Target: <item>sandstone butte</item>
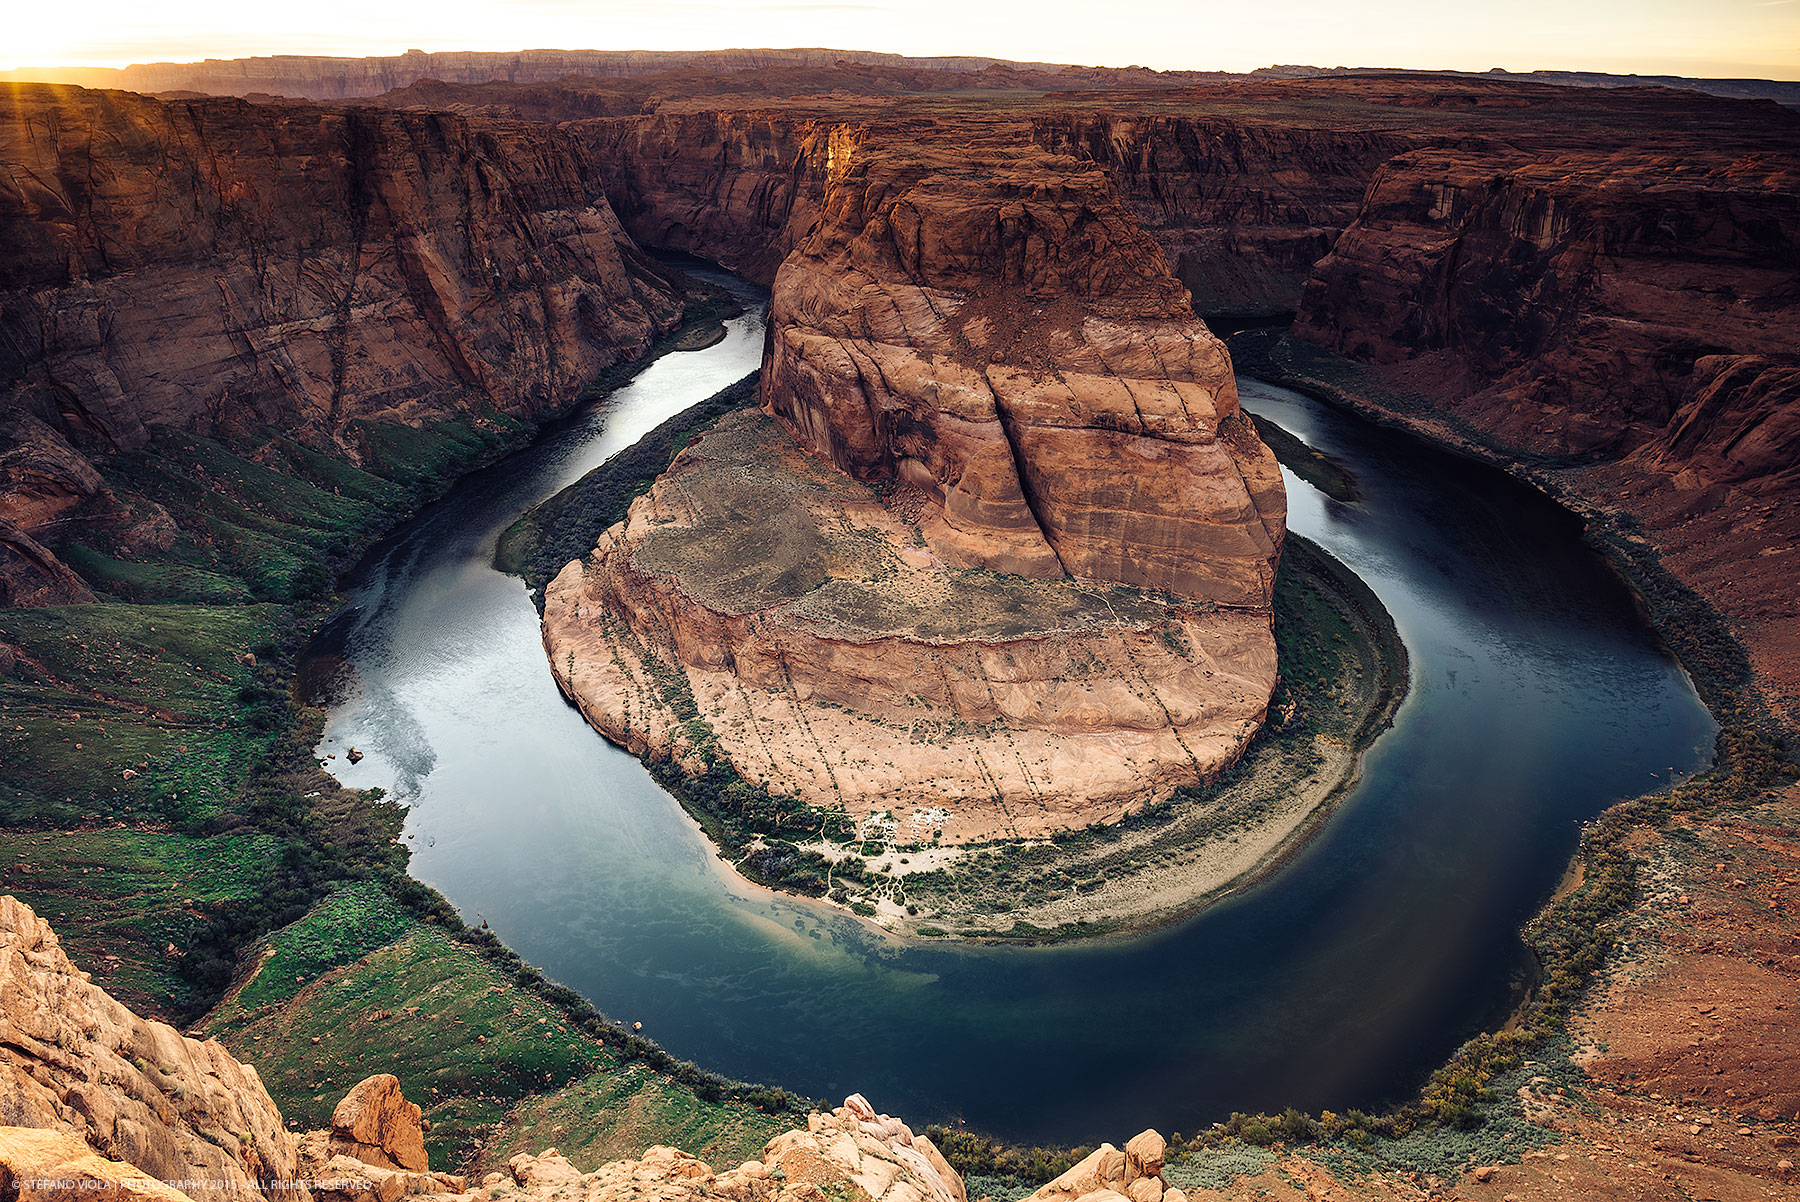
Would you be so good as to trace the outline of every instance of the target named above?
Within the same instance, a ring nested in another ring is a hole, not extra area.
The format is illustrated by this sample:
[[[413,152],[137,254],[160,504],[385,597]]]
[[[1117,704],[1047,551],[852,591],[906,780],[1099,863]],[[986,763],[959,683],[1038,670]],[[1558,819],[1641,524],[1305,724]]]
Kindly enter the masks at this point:
[[[1230,360],[1099,168],[1030,146],[859,138],[846,128],[830,135],[819,217],[774,278],[759,413],[733,416],[687,451],[585,560],[572,563],[545,590],[545,639],[559,682],[598,729],[636,751],[689,758],[704,741],[685,700],[741,775],[861,820],[883,812],[955,840],[1039,835],[1105,818],[1213,775],[1237,757],[1262,720],[1277,676],[1270,601],[1285,522],[1280,470],[1239,409]]]
[[[473,1186],[465,1177],[429,1169],[420,1108],[403,1098],[397,1078],[381,1073],[363,1080],[335,1107],[329,1130],[292,1134],[253,1068],[237,1061],[216,1041],[197,1042],[158,1022],[144,1020],[106,994],[68,960],[48,925],[12,896],[0,896],[0,1197],[28,1202],[182,1202],[396,1202],[403,1197],[479,1202],[500,1199],[660,1202],[823,1202],[831,1198],[865,1198],[870,1202],[969,1202],[963,1181],[927,1137],[876,1111],[859,1095],[770,1140],[757,1159],[720,1171],[673,1147],[651,1147],[638,1159],[612,1162],[583,1173],[553,1148],[535,1156],[520,1154]],[[1165,1140],[1146,1130],[1120,1150],[1108,1143],[1032,1196],[1032,1202],[1186,1202],[1186,1194],[1162,1181]]]

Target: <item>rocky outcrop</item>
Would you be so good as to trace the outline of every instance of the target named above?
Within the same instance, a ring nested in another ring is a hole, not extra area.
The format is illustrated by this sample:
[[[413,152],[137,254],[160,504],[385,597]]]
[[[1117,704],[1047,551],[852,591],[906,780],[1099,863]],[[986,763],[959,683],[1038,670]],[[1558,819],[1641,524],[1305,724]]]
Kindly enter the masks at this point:
[[[116,1001],[70,963],[49,926],[15,898],[0,895],[0,1124],[54,1132],[79,1140],[101,1155],[162,1180],[183,1182],[182,1191],[196,1202],[252,1202],[290,1196],[274,1184],[294,1179],[298,1145],[253,1069],[236,1061],[218,1042],[187,1039],[166,1024],[143,1019]],[[15,1135],[0,1141],[7,1153],[12,1174],[56,1156],[80,1157],[65,1143],[23,1141]],[[163,1197],[133,1177],[131,1188],[147,1198]],[[71,1172],[99,1171],[93,1166],[71,1164]]]
[[[428,1162],[423,1140],[422,1110],[403,1097],[398,1079],[389,1074],[378,1074],[359,1083],[339,1102],[333,1113],[326,1148],[332,1155],[346,1155],[368,1164],[391,1169],[426,1170]]]
[[[762,384],[764,404],[805,445],[858,480],[899,482],[921,490],[935,510],[925,526],[933,549],[950,563],[1036,577],[1069,576],[1134,585],[1231,606],[1267,607],[1284,526],[1285,502],[1277,466],[1240,411],[1228,355],[1193,314],[1160,252],[1123,210],[1104,172],[1089,164],[1035,150],[925,142],[902,146],[874,137],[836,145],[818,227],[783,264],[773,290]]]
[[[0,1198],[45,1202],[182,1202],[190,1196],[133,1166],[97,1155],[83,1139],[64,1131],[0,1125]]]
[[[1135,1202],[1186,1202],[1186,1192],[1166,1185],[1161,1177],[1167,1141],[1155,1130],[1146,1130],[1130,1140],[1122,1151],[1109,1143],[1104,1143],[1080,1162],[1030,1195],[1028,1202],[1077,1202],[1083,1198],[1093,1202],[1112,1202],[1115,1198]]]
[[[133,95],[30,85],[11,87],[0,115],[0,160],[16,169],[0,192],[0,234],[10,251],[0,269],[0,385],[8,410],[33,413],[78,443],[111,450],[139,448],[159,425],[202,432],[246,430],[270,421],[338,434],[354,419],[379,416],[426,420],[484,405],[529,416],[560,402],[600,370],[643,349],[680,307],[619,229],[578,146],[551,131],[516,125],[477,125],[447,115],[358,110],[268,109],[228,100],[165,103]]]
[[[311,1132],[302,1138],[299,1150],[299,1169],[310,1190],[314,1202],[393,1202],[402,1197],[464,1194],[468,1188],[464,1176],[431,1172],[424,1144],[424,1126],[421,1109],[403,1097],[398,1079],[389,1074],[378,1074],[361,1081],[336,1105],[328,1131]]]
[[[777,110],[664,112],[642,117],[579,121],[565,127],[604,168],[608,200],[629,234],[643,245],[688,252],[721,264],[762,285],[772,282],[781,263],[816,219],[834,158],[852,144],[855,126],[805,113]]]
[[[603,1202],[807,1202],[851,1198],[875,1202],[969,1202],[963,1181],[928,1137],[877,1111],[860,1095],[768,1141],[758,1158],[719,1172],[693,1156],[669,1147],[650,1147],[639,1159],[616,1161],[585,1173],[552,1148],[537,1156],[518,1155],[472,1190],[464,1177],[431,1171],[424,1158],[421,1115],[390,1074],[364,1079],[337,1105],[330,1129],[295,1140],[252,1071],[213,1042],[201,1044],[134,1015],[69,964],[48,926],[11,896],[0,896],[0,1198],[66,1202],[98,1196],[130,1202],[171,1202],[284,1197],[304,1202],[398,1202],[402,1198]],[[1043,1201],[1112,1202],[1111,1188],[1138,1202],[1185,1201],[1160,1181],[1163,1140],[1147,1130],[1118,1152],[1109,1145],[1038,1194]]]
[[[569,564],[545,591],[544,630],[552,671],[595,728],[635,752],[696,762],[702,754],[723,754],[743,777],[861,821],[890,810],[914,842],[1029,837],[1109,819],[1210,775],[1236,758],[1265,713],[1277,666],[1267,612],[1229,608],[1061,577],[1040,579],[959,568],[933,547],[961,548],[923,492],[862,486],[799,449],[766,415],[751,410],[729,417],[687,450],[585,560]]]
[[[667,276],[637,250],[607,207],[598,173],[579,143],[550,129],[433,114],[261,107],[230,100],[174,102],[67,87],[8,85],[0,112],[0,310],[0,408],[11,417],[0,458],[0,517],[36,539],[70,507],[104,489],[89,458],[144,447],[158,428],[254,443],[270,427],[354,461],[364,455],[364,423],[431,423],[488,411],[531,418],[563,406],[602,369],[637,355],[680,318],[681,302]]]
[[[1644,447],[1635,458],[1644,465],[1670,474],[1676,486],[1692,490],[1736,485],[1765,497],[1800,489],[1800,352],[1781,356],[1723,355],[1702,357],[1695,362],[1688,397],[1658,439]]]
[[[1192,313],[1156,246],[1135,227],[1100,168],[999,139],[957,145],[839,127],[819,137],[825,177],[816,221],[775,278],[760,395],[767,414],[733,417],[687,452],[585,561],[569,566],[545,590],[545,638],[560,684],[601,731],[633,750],[695,762],[722,753],[743,778],[860,820],[891,809],[948,841],[1037,835],[1109,818],[1211,776],[1236,758],[1262,719],[1276,678],[1269,604],[1286,511],[1278,467],[1239,410],[1228,355]]]

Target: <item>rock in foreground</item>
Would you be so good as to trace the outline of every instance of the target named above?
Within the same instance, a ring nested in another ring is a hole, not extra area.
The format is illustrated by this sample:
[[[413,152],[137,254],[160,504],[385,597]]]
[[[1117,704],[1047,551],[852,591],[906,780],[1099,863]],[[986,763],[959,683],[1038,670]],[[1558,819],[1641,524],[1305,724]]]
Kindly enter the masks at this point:
[[[197,1202],[261,1202],[265,1183],[294,1177],[297,1145],[253,1068],[237,1062],[219,1042],[188,1039],[164,1023],[143,1019],[108,995],[70,962],[48,924],[11,896],[0,897],[0,1121],[13,1126],[59,1131],[77,1138],[108,1159],[125,1162],[163,1181],[191,1181],[185,1192]]]

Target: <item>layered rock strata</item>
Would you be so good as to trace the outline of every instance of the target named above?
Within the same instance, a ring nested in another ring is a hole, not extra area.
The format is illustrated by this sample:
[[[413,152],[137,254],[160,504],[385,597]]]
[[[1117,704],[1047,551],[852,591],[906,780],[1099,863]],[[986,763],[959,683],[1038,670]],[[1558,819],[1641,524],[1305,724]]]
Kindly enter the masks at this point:
[[[0,521],[43,545],[72,506],[107,491],[94,465],[100,456],[144,447],[159,428],[254,444],[271,426],[352,461],[362,457],[364,423],[420,424],[495,412],[531,418],[564,405],[602,369],[638,354],[680,319],[681,303],[666,275],[636,249],[607,206],[598,172],[579,142],[549,128],[410,112],[256,106],[233,100],[163,102],[131,94],[42,85],[5,85],[0,117],[0,407],[11,419],[0,456]],[[0,574],[21,579],[10,599],[66,596],[53,569],[31,571],[32,548],[8,532]]]
[[[784,263],[774,285],[762,384],[765,407],[803,444],[860,481],[895,481],[922,490],[933,507],[931,546],[949,562],[1022,575],[1112,581],[1232,606],[1267,608],[1284,525],[1285,497],[1276,463],[1239,410],[1229,356],[1193,312],[1158,248],[1125,213],[1106,175],[1094,165],[1040,151],[928,143],[897,148],[873,142],[840,148],[817,228]]]
[[[1055,152],[1085,158],[1106,167],[1132,215],[1162,248],[1174,272],[1192,294],[1195,309],[1208,314],[1275,314],[1296,309],[1314,264],[1325,255],[1358,213],[1367,185],[1381,164],[1418,144],[1418,133],[1367,128],[1333,129],[1302,121],[1283,123],[1237,117],[1110,109],[1094,112],[1071,110],[1035,115],[1031,124],[1034,141]],[[1268,96],[1267,85],[1253,94]]]
[[[760,415],[735,416],[687,451],[584,562],[570,565],[545,590],[545,638],[558,680],[600,730],[633,750],[683,758],[720,751],[743,777],[861,819],[900,807],[948,840],[1042,834],[1107,818],[1210,776],[1235,758],[1262,719],[1276,678],[1269,605],[1286,509],[1278,468],[1239,410],[1228,355],[1192,313],[1156,246],[1135,227],[1099,168],[1034,149],[910,142],[839,132],[828,141],[827,184],[813,230],[783,264],[773,290]]]
[[[604,168],[607,196],[624,227],[643,245],[687,252],[719,263],[760,284],[770,284],[783,260],[816,222],[833,161],[854,147],[857,126],[805,113],[774,110],[685,112],[677,109],[644,116],[571,122],[566,128]]]
[[[726,756],[743,777],[860,819],[891,810],[920,841],[1030,836],[1110,817],[1204,777],[1235,757],[1264,714],[1277,667],[1267,614],[1062,577],[1039,579],[956,566],[932,549],[943,520],[918,490],[870,489],[803,452],[766,415],[752,410],[728,418],[686,451],[585,561],[572,562],[545,591],[544,634],[557,681],[601,733],[642,755],[690,757],[704,745]]]
[[[1800,153],[1674,159],[1627,151],[1574,157],[1421,151],[1395,157],[1378,172],[1356,218],[1313,271],[1295,327],[1295,335],[1352,357],[1380,364],[1405,364],[1448,408],[1514,445],[1545,454],[1619,455],[1655,439],[1690,397],[1696,362],[1710,355],[1784,355],[1800,351],[1800,300],[1793,285],[1800,268]],[[1800,152],[1800,121],[1772,112],[1772,120],[1791,123]]]

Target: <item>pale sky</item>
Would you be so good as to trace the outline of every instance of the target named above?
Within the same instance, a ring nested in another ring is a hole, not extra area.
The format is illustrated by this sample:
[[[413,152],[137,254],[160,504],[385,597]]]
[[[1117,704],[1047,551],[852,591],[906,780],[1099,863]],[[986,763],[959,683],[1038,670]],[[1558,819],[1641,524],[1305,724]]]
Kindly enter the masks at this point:
[[[1239,71],[1275,63],[1465,69],[1578,69],[1623,72],[1800,79],[1800,0],[1191,0],[399,0],[309,0],[271,5],[258,0],[97,0],[68,7],[40,1],[14,4],[0,23],[0,67],[104,65],[272,54],[386,55],[407,50],[513,50],[530,47],[637,49],[821,46],[915,54],[971,54],[1023,60]]]

